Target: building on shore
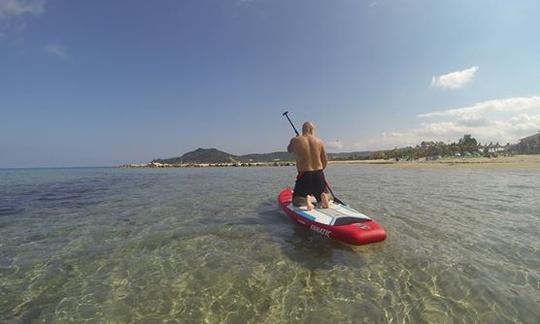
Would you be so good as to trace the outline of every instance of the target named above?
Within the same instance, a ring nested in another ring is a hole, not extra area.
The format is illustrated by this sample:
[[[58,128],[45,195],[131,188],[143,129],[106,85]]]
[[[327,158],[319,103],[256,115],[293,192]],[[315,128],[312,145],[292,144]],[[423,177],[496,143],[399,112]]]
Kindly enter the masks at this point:
[[[517,151],[522,154],[539,154],[540,152],[540,130],[538,133],[524,138],[520,139],[520,141],[516,146]]]

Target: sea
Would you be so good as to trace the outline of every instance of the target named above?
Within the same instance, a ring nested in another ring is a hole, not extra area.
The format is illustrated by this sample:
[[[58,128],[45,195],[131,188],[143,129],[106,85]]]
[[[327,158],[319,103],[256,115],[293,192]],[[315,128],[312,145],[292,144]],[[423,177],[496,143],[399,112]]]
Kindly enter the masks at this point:
[[[294,186],[295,167],[137,169],[112,168],[0,169],[0,323],[394,323],[540,323],[540,173],[534,170],[465,168],[405,168],[381,165],[330,165],[326,173],[336,195],[352,207],[370,216],[386,229],[388,237],[384,242],[355,247],[331,240],[294,223],[278,208],[277,195],[283,187]]]

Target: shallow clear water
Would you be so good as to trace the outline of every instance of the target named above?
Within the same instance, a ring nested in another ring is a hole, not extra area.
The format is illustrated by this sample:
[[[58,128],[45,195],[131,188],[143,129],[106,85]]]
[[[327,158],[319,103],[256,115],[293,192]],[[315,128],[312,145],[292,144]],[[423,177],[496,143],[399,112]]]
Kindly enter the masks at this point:
[[[340,198],[378,221],[388,232],[388,241],[356,248],[328,240],[294,224],[278,208],[275,198],[282,187],[293,184],[294,168],[104,169],[0,170],[0,322],[114,322],[245,323],[539,323],[540,317],[540,174],[534,171],[520,170],[439,169],[435,170],[402,169],[384,166],[332,166],[327,174]]]

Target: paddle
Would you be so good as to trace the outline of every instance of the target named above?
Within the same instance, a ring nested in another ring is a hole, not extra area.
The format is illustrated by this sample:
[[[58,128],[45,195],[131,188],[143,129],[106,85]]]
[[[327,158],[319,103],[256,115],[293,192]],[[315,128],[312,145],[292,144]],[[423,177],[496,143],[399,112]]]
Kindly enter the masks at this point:
[[[332,196],[334,197],[334,201],[340,204],[345,205],[346,205],[345,203],[335,196],[335,195],[327,180],[325,178],[325,183]],[[284,116],[285,116],[294,130],[297,136],[301,136],[300,135],[298,131],[292,122],[288,115],[288,111],[286,111],[281,115]]]
[[[286,111],[281,115],[284,116],[285,116],[294,130],[297,136],[301,136],[300,135],[298,131],[292,122],[288,115],[288,111]]]

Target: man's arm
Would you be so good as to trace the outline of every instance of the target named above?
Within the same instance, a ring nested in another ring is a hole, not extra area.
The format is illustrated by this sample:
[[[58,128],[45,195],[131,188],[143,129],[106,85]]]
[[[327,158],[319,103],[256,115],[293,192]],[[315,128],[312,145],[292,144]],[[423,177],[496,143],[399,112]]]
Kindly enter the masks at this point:
[[[294,149],[294,139],[296,138],[292,138],[290,141],[289,146],[288,144],[287,150],[289,153],[293,153]]]
[[[326,153],[324,144],[321,141],[321,156],[320,156],[323,167],[323,169],[325,169],[327,165],[327,155]]]

